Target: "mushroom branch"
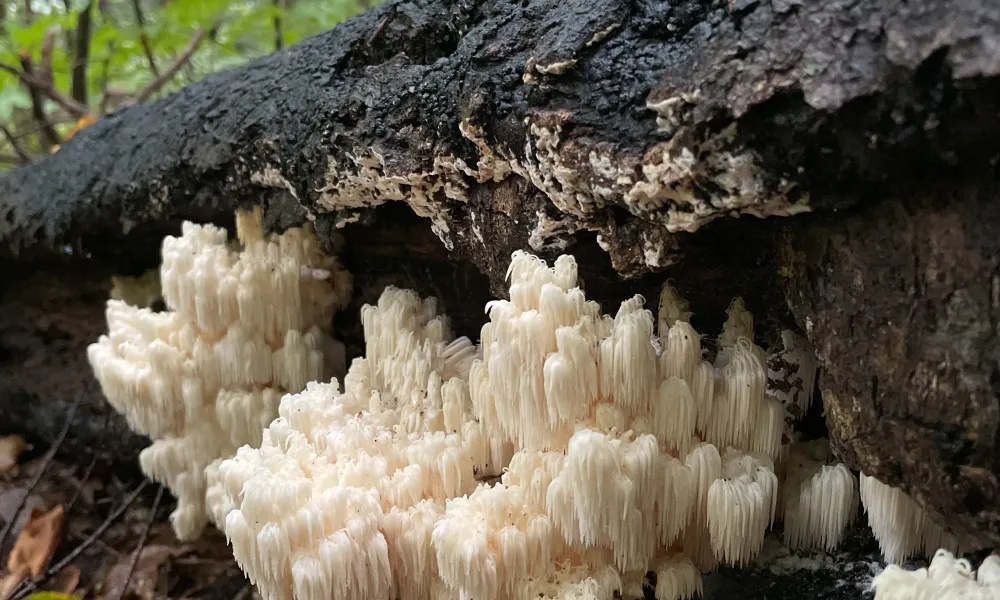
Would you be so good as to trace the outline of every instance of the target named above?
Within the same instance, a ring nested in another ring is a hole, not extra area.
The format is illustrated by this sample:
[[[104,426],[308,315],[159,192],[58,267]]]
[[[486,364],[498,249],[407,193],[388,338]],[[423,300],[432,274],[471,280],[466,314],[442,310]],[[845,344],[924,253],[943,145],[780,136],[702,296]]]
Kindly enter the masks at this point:
[[[341,378],[327,379],[318,324],[327,320],[349,277],[315,253],[308,228],[262,238],[259,210],[236,215],[241,249],[228,249],[222,230],[185,224],[183,237],[165,239],[160,275],[167,312],[156,313],[109,299],[109,334],[91,347],[90,360],[111,403],[156,442],[140,456],[143,469],[182,500],[172,518],[177,535],[194,538],[207,517],[226,534],[238,563],[265,598],[402,598],[641,598],[650,571],[659,600],[690,599],[702,591],[701,575],[721,565],[746,566],[760,553],[767,530],[781,520],[788,546],[833,550],[857,516],[860,498],[889,561],[897,561],[925,548],[958,550],[958,541],[933,526],[915,505],[899,513],[899,490],[854,475],[831,457],[825,440],[802,441],[792,427],[812,394],[783,394],[768,382],[768,353],[754,342],[754,319],[737,298],[710,353],[689,321],[688,305],[671,285],[663,285],[655,315],[639,295],[623,302],[613,317],[583,293],[575,259],[563,254],[551,265],[527,252],[514,252],[508,270],[508,299],[489,302],[479,344],[454,333],[435,300],[392,285],[361,312],[366,348]],[[782,356],[791,360],[805,343],[787,333]],[[801,352],[798,367],[815,371],[811,353]]]

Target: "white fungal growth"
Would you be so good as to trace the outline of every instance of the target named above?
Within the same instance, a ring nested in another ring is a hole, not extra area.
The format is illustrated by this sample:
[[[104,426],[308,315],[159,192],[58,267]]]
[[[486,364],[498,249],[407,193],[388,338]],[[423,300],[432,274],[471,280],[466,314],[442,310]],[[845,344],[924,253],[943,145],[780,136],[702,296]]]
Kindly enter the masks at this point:
[[[979,600],[995,600],[1000,598],[1000,555],[993,554],[984,559],[977,572],[966,559],[956,559],[952,553],[940,548],[934,555],[929,567],[908,571],[897,565],[891,564],[874,579],[872,586],[875,592],[875,600],[943,600],[948,599]]]
[[[276,416],[280,396],[302,389],[308,381],[327,378],[342,369],[343,347],[325,333],[335,309],[345,305],[350,293],[350,277],[333,258],[324,255],[311,227],[290,230],[279,236],[264,237],[260,210],[237,213],[237,228],[242,247],[234,251],[227,244],[225,229],[184,223],[181,236],[164,239],[159,279],[167,311],[158,313],[114,299],[107,301],[108,332],[88,348],[88,359],[110,404],[125,416],[131,428],[155,440],[140,455],[140,467],[150,478],[167,485],[179,500],[171,519],[175,532],[182,540],[196,537],[206,522],[204,468],[214,460],[231,455],[243,444],[260,445],[263,430]],[[301,277],[302,268],[320,269],[330,275],[324,280]]]
[[[844,464],[829,465],[829,448],[825,440],[792,445],[786,464],[786,472],[781,494],[784,528],[784,541],[791,549],[810,548],[832,551],[840,543],[847,528],[857,515],[858,503],[858,482]]]
[[[955,552],[959,552],[959,542],[935,523],[919,504],[911,497],[900,489],[885,484],[873,477],[860,473],[860,497],[868,517],[868,522],[878,541],[884,558],[889,563],[898,563],[922,550],[929,556],[936,546]]]
[[[742,567],[759,553],[767,528],[773,523],[777,496],[777,479],[771,462],[765,457],[743,454],[730,448],[723,459],[721,477],[711,484],[708,494],[708,522],[712,548],[718,561]]]
[[[779,402],[766,396],[766,353],[753,343],[753,320],[740,303],[733,303],[715,364],[704,360],[700,336],[688,322],[687,306],[671,287],[662,291],[656,315],[639,295],[622,303],[614,318],[586,299],[573,257],[561,256],[553,265],[518,251],[509,265],[509,299],[487,304],[488,319],[477,347],[469,338],[455,337],[435,300],[389,286],[376,303],[360,310],[367,347],[341,380],[307,382],[318,367],[319,340],[297,329],[283,329],[324,313],[322,299],[300,287],[298,311],[270,302],[266,307],[223,277],[216,286],[236,294],[236,302],[176,302],[169,299],[180,291],[210,289],[172,283],[167,305],[183,307],[161,316],[153,314],[127,331],[118,347],[151,362],[177,360],[160,347],[173,344],[192,353],[181,364],[214,365],[196,377],[164,378],[144,402],[130,402],[134,422],[164,435],[181,428],[184,438],[168,439],[158,464],[165,474],[189,464],[191,452],[205,458],[194,477],[180,478],[173,483],[185,498],[201,493],[209,516],[227,535],[239,564],[266,600],[400,598],[400,600],[606,599],[641,595],[646,572],[653,571],[659,600],[686,599],[701,593],[701,574],[720,563],[744,565],[759,553],[766,529],[775,521],[779,493],[774,461],[780,457],[783,420]],[[842,519],[786,494],[782,503],[786,523],[795,521],[805,543],[835,544]],[[318,287],[339,279],[334,264],[299,260],[294,266],[297,281]],[[800,491],[816,480],[790,467],[790,480]],[[197,323],[175,334],[177,313]],[[252,221],[241,228],[250,245],[256,234]],[[196,331],[216,331],[211,345]],[[132,393],[123,382],[107,388]]]
[[[700,573],[689,557],[682,554],[673,554],[656,559],[649,569],[656,574],[655,597],[659,600],[688,600],[702,595],[702,581]]]

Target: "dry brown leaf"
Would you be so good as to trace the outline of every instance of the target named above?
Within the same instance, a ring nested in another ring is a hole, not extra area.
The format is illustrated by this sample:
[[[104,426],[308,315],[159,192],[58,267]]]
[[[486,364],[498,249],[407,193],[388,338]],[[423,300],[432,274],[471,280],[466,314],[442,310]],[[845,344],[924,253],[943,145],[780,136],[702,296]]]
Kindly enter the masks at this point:
[[[72,565],[64,568],[48,581],[46,585],[47,590],[64,594],[72,594],[77,588],[79,584],[81,573],[80,569]]]
[[[68,139],[77,132],[95,123],[98,119],[96,115],[89,113],[83,116],[77,121],[72,129],[66,134],[66,139]]]
[[[23,438],[17,435],[7,435],[0,438],[0,474],[11,472],[17,467],[20,454],[28,447]]]
[[[134,552],[123,556],[109,572],[104,585],[104,597],[113,600],[121,598],[134,597],[146,600],[151,600],[154,595],[160,567],[171,558],[186,552],[186,548],[163,545],[149,545],[142,548],[141,553],[130,578],[129,571]],[[126,578],[128,578],[128,587],[126,588]]]
[[[7,564],[8,571],[12,573],[24,566],[28,567],[32,576],[37,577],[42,574],[55,551],[59,542],[65,515],[62,505],[58,505],[47,513],[37,509],[33,509],[28,521],[22,529],[10,553]]]
[[[0,579],[0,599],[6,599],[12,594],[21,582],[30,576],[30,568],[26,565],[22,565],[17,569],[11,570]]]

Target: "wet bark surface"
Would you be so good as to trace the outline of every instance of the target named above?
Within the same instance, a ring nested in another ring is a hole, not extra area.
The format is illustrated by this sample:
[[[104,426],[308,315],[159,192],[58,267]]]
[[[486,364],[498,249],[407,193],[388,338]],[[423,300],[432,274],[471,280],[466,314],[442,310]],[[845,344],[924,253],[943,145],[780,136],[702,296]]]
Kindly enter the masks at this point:
[[[949,180],[931,189],[900,188],[898,196],[846,217],[806,219],[789,230],[788,297],[794,313],[801,318],[825,366],[820,382],[835,448],[842,458],[889,485],[902,487],[955,532],[996,543],[1000,529],[1000,407],[998,400],[1000,344],[1000,213],[996,200],[1000,187],[996,183]]]
[[[101,448],[128,464],[146,441],[130,434],[93,387],[84,349],[104,330],[103,309],[110,274],[134,275],[156,265],[160,241],[185,219],[231,224],[233,207],[263,203],[272,230],[312,220],[324,240],[340,239],[341,258],[356,280],[355,299],[333,325],[354,356],[363,344],[356,310],[391,284],[438,296],[459,333],[477,339],[485,301],[502,295],[510,252],[522,248],[550,258],[564,251],[576,255],[587,292],[608,312],[636,292],[652,300],[668,278],[691,303],[697,330],[714,336],[732,297],[741,295],[758,320],[757,341],[768,348],[788,326],[804,331],[818,351],[828,430],[841,461],[908,491],[956,535],[1000,543],[1000,396],[997,389],[1000,215],[996,207],[1000,158],[1000,58],[1000,6],[988,0],[687,1],[397,0],[386,2],[328,32],[233,71],[219,73],[166,98],[115,113],[75,135],[54,156],[0,178],[0,424],[48,441],[82,388],[81,412],[66,450]],[[802,574],[782,591],[759,579],[729,579],[749,597],[800,597]],[[812,588],[817,598],[855,598],[858,590],[821,573]],[[859,562],[870,550],[848,550]]]

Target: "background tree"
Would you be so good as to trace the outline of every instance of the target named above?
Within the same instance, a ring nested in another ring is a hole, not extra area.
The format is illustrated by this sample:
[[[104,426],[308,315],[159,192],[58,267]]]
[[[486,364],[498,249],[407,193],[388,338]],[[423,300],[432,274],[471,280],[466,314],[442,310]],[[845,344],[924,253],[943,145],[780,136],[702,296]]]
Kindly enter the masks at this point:
[[[236,66],[325,30],[371,4],[362,0],[0,0],[0,171],[28,163],[55,150],[70,135],[108,112],[176,90],[215,71]]]

